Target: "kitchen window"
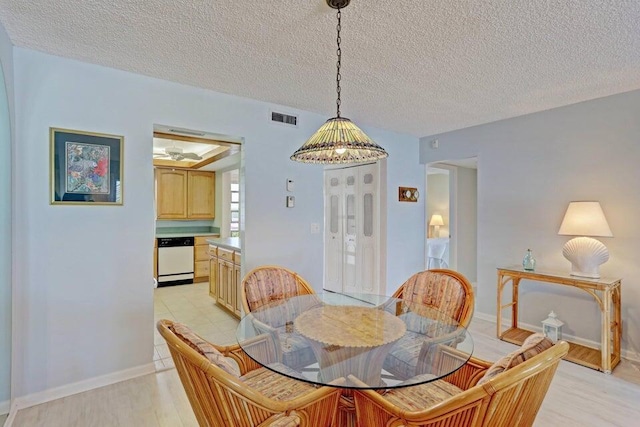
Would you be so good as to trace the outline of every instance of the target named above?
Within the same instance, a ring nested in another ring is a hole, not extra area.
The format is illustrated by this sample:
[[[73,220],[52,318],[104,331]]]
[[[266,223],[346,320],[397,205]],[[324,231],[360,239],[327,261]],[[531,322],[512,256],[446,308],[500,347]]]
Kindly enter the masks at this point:
[[[240,206],[240,187],[238,182],[232,182],[230,185],[230,237],[238,237],[239,235]]]

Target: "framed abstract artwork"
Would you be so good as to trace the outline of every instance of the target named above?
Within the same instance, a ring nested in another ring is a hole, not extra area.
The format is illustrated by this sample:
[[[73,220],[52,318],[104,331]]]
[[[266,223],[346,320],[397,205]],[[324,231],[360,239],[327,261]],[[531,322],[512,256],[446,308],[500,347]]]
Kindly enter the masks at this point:
[[[56,128],[50,128],[51,186],[51,204],[98,205],[123,205],[123,149],[124,137],[120,136]]]

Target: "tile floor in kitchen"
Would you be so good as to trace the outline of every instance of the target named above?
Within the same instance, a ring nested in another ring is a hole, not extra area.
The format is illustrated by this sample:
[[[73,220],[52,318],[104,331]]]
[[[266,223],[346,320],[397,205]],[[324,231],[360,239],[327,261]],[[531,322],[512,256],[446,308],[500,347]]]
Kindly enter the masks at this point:
[[[195,283],[197,284],[160,287],[154,290],[154,316],[155,322],[161,319],[166,319],[185,323],[193,330],[203,338],[216,344],[225,345],[236,343],[235,333],[239,320],[215,304],[214,299],[208,295],[208,282]],[[167,345],[158,331],[154,329],[154,362],[158,371],[174,367]]]

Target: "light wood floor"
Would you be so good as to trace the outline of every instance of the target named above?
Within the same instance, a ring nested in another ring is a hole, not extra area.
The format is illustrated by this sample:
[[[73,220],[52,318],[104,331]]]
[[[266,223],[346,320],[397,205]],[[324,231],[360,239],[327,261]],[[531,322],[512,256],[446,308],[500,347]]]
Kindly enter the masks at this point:
[[[169,427],[198,426],[175,370],[166,364],[157,347],[158,352],[156,360],[160,360],[159,372],[22,410],[16,416],[13,426],[22,427],[77,427],[94,426],[98,427],[163,426]],[[593,427],[614,426],[627,427],[640,425],[640,366],[624,360],[610,376],[578,365],[562,361],[535,423],[535,427]],[[206,338],[214,342],[227,343],[234,342],[235,320],[220,309],[215,307],[206,293],[206,283],[158,289],[155,300],[158,318],[169,318],[182,321],[193,326]],[[475,344],[474,355],[487,360],[495,360],[517,347],[495,339],[495,324],[474,318],[471,329]],[[162,341],[156,338],[156,344],[162,348]],[[197,316],[189,311],[197,311]]]

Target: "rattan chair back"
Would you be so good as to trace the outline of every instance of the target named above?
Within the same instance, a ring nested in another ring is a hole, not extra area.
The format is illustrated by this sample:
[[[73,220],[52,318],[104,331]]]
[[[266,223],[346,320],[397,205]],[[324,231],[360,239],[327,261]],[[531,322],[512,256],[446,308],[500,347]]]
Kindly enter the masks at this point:
[[[242,305],[245,315],[258,308],[275,300],[279,300],[300,295],[307,295],[316,293],[306,280],[296,273],[284,267],[273,265],[265,265],[256,268],[247,273],[242,281],[241,288],[241,293]]]
[[[434,309],[447,319],[456,320],[461,327],[468,327],[472,317],[475,303],[475,298],[472,285],[463,274],[447,269],[433,269],[416,273],[397,289],[393,296],[409,303],[413,302]]]
[[[212,427],[227,426],[247,427],[276,425],[281,426],[329,426],[333,424],[336,416],[340,392],[340,388],[326,387],[315,388],[306,383],[273,372],[259,365],[249,357],[238,345],[226,346],[211,345],[223,355],[232,359],[238,364],[239,376],[230,374],[209,360],[173,331],[173,321],[161,320],[157,324],[157,329],[166,341],[187,396],[200,426]],[[285,390],[294,398],[287,400],[270,397],[248,385],[247,377],[255,378],[259,375],[269,381],[270,391]],[[273,349],[273,340],[267,336],[259,336],[246,345],[257,345],[260,350],[271,353]],[[306,391],[296,393],[295,389]]]
[[[567,354],[569,346],[566,342],[559,342],[554,346],[527,360],[497,375],[483,384],[476,384],[492,363],[473,358],[464,367],[444,380],[464,390],[428,408],[412,411],[390,402],[390,395],[384,396],[372,390],[355,390],[354,395],[357,417],[360,426],[404,426],[425,427],[429,426],[502,427],[525,427],[532,426],[561,359]],[[349,381],[360,381],[350,376]]]

